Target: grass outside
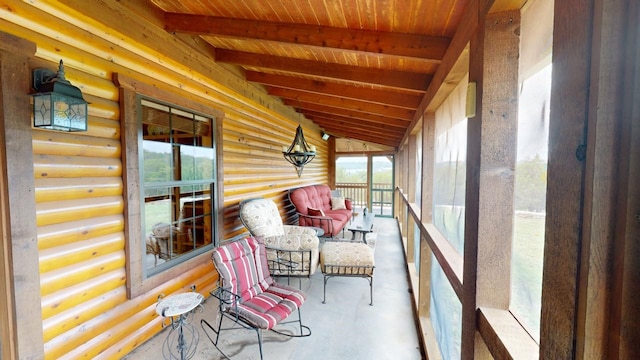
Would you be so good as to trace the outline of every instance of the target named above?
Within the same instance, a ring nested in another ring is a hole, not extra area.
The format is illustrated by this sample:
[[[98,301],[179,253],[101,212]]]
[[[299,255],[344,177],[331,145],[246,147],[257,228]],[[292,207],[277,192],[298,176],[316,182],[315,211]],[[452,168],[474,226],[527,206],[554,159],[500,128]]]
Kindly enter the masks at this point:
[[[535,340],[539,343],[543,258],[545,221],[544,214],[518,212],[514,217],[514,231],[512,252],[511,297],[510,309]],[[461,313],[461,304],[436,260],[432,258],[431,283],[432,290],[431,299],[431,312],[430,317],[436,332],[437,339],[443,358],[458,358],[460,353]],[[435,221],[439,223],[441,231],[455,247],[461,247],[461,238],[463,223],[464,208],[457,211],[439,211],[434,215]]]
[[[519,213],[515,215],[512,257],[511,294],[511,303],[510,308],[512,312],[525,327],[533,338],[539,343],[541,305],[542,277],[544,246],[545,216],[540,214],[523,214]]]
[[[144,225],[144,233],[146,234],[150,233],[153,225],[160,222],[171,223],[171,204],[169,200],[160,200],[162,201],[157,201],[146,203],[144,207],[144,216],[145,220]]]

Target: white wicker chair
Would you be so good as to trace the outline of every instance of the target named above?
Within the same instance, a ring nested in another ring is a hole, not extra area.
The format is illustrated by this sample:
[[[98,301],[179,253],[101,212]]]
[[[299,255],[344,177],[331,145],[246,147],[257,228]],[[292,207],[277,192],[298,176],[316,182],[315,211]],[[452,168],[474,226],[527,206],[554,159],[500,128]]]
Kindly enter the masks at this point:
[[[263,239],[267,250],[267,257],[271,274],[275,276],[288,276],[309,277],[315,273],[319,262],[319,240],[314,229],[307,227],[283,224],[277,205],[273,201],[261,198],[253,198],[241,202],[239,212],[241,220],[252,236]]]

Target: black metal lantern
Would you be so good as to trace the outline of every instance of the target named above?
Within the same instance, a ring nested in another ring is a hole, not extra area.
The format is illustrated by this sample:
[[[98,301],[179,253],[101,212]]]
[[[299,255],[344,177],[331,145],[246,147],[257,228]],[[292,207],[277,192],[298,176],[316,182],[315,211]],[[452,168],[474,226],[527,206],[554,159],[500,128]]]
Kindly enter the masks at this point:
[[[63,131],[87,131],[87,103],[83,98],[82,93],[79,88],[72,85],[65,77],[63,62],[61,59],[59,65],[57,74],[47,69],[37,69],[33,70],[33,86],[37,93],[31,94],[33,99],[34,127]]]
[[[289,147],[283,146],[283,155],[286,160],[295,166],[298,176],[300,177],[304,166],[310,162],[316,155],[316,150],[315,146],[309,146],[304,137],[302,127],[298,125],[294,139],[292,143]]]

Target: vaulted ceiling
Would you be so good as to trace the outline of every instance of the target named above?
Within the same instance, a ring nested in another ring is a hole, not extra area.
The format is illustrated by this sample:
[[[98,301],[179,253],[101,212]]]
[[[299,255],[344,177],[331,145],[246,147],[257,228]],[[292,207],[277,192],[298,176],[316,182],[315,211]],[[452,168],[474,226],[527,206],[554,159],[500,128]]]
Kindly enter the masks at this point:
[[[196,1],[174,0],[149,0],[163,12],[165,29],[173,33],[200,37],[214,48],[215,62],[234,64],[244,69],[246,80],[263,85],[269,94],[277,97],[333,136],[355,139],[398,148],[422,103],[430,84],[449,48],[467,7],[473,0],[222,0]]]

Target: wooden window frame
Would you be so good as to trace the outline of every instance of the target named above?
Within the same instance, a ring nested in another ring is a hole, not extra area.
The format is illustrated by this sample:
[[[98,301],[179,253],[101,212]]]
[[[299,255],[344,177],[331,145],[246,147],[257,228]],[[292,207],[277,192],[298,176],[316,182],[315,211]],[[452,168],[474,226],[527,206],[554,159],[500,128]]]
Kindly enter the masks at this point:
[[[127,294],[128,298],[134,298],[141,295],[197,266],[210,257],[210,250],[186,259],[163,271],[156,273],[149,277],[145,275],[144,263],[145,251],[145,240],[142,234],[141,204],[140,189],[140,168],[139,143],[140,139],[138,119],[139,108],[138,104],[141,94],[144,98],[153,99],[204,114],[214,119],[215,125],[214,143],[216,158],[216,182],[213,207],[212,249],[219,240],[223,221],[223,193],[222,121],[225,113],[217,109],[216,104],[205,101],[195,101],[190,99],[187,94],[182,95],[165,90],[116,73],[113,80],[120,90],[121,137],[122,145],[123,177],[125,193],[125,221]]]

